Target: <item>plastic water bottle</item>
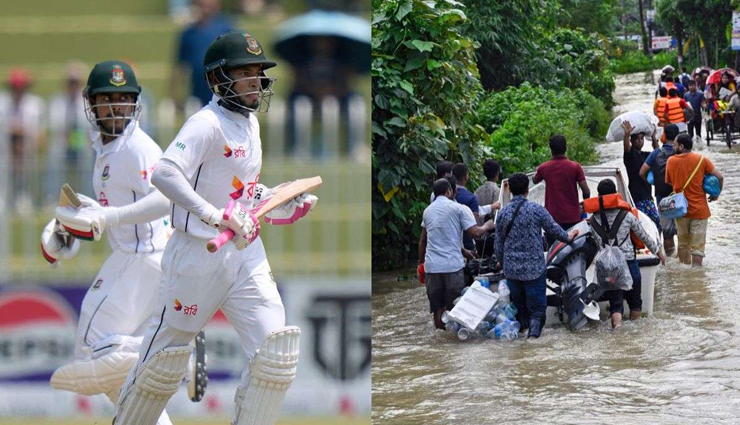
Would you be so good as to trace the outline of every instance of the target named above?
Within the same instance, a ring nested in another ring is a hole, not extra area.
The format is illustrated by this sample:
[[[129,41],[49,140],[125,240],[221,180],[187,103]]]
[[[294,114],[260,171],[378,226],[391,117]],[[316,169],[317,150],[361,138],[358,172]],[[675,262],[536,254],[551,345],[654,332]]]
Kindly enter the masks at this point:
[[[490,322],[485,320],[480,322],[476,329],[477,332],[480,336],[485,337],[488,331],[493,328],[493,324]]]
[[[496,325],[493,330],[495,335],[497,339],[508,340],[512,340],[517,339],[518,335],[518,331],[520,327],[519,323],[515,321],[507,320]]]
[[[476,277],[476,281],[480,282],[480,285],[483,287],[490,289],[490,283],[488,278],[486,277]]]
[[[447,311],[444,311],[441,316],[441,321],[445,324],[447,324],[449,321],[449,316]]]
[[[445,326],[446,330],[453,333],[457,333],[461,327],[462,326],[458,323],[454,321],[451,320],[447,322]]]
[[[466,328],[461,326],[457,333],[458,339],[462,341],[466,341],[471,338],[472,334],[472,332]]]
[[[486,315],[483,320],[489,322],[495,322],[498,313],[495,309],[495,307],[489,311]]]
[[[510,303],[510,291],[507,284],[507,280],[500,280],[497,291],[499,295],[499,304],[504,306]]]
[[[510,302],[503,310],[503,314],[512,320],[515,320],[518,310],[514,304]]]

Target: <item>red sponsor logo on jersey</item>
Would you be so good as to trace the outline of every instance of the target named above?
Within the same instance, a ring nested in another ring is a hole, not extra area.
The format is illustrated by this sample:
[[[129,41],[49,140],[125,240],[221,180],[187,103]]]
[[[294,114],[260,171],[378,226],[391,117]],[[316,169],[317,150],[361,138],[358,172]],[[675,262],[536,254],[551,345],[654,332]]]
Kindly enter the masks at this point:
[[[238,177],[234,176],[233,177],[232,182],[232,186],[237,190],[229,194],[232,199],[237,200],[243,196],[245,186],[244,185]]]
[[[224,145],[223,147],[225,152],[223,155],[224,157],[229,158],[233,156],[235,158],[246,158],[246,151],[241,144],[236,149],[232,150],[228,145]]]
[[[109,202],[104,192],[102,191],[101,191],[98,199],[98,203],[102,206],[109,206]]]
[[[197,303],[190,306],[184,305],[176,298],[174,303],[174,307],[175,311],[181,311],[186,315],[193,315],[193,316],[197,314],[198,307]]]
[[[146,180],[147,178],[147,177],[151,176],[154,170],[156,165],[154,165],[147,170],[143,170],[140,172],[142,176],[142,180]]]
[[[249,182],[247,185],[247,194],[248,198],[253,198],[255,194],[255,190],[259,180],[259,174],[258,174],[253,182]]]

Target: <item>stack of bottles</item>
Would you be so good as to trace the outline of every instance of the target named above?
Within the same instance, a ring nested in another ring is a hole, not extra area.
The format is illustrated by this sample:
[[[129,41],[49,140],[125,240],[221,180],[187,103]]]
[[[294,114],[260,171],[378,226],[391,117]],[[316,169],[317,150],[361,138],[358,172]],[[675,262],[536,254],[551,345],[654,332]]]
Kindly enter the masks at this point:
[[[462,341],[466,341],[476,337],[492,339],[511,340],[517,339],[520,325],[516,319],[517,309],[510,299],[510,291],[505,280],[500,280],[497,290],[499,297],[498,301],[479,324],[475,330],[469,329],[457,322],[450,319],[447,312],[444,312],[441,319],[445,324],[446,330],[455,334]],[[482,286],[490,289],[490,285],[487,278],[475,278]],[[463,289],[461,297],[458,297],[454,302],[455,305],[469,288],[467,287]]]

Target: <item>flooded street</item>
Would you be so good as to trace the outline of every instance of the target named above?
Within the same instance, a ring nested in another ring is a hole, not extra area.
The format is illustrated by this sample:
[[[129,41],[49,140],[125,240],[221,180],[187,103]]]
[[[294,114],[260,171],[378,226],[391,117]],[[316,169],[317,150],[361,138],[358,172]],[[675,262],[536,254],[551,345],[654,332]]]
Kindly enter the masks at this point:
[[[728,150],[724,144],[716,141],[695,150],[711,159],[726,178],[720,201],[711,204],[704,268],[693,269],[679,264],[676,258],[669,258],[667,266],[659,269],[656,281],[654,313],[650,318],[626,323],[615,333],[605,322],[574,334],[562,326],[547,326],[539,340],[492,341],[480,339],[463,343],[450,333],[434,332],[424,287],[413,280],[398,280],[394,274],[373,277],[372,421],[377,424],[514,424],[590,424],[612,422],[623,424],[727,424],[740,422],[740,291],[740,213],[740,145]],[[617,77],[616,114],[634,109],[652,113],[655,85],[649,73]],[[598,146],[603,165],[622,165],[622,143],[611,143]],[[647,140],[645,150],[651,149]]]

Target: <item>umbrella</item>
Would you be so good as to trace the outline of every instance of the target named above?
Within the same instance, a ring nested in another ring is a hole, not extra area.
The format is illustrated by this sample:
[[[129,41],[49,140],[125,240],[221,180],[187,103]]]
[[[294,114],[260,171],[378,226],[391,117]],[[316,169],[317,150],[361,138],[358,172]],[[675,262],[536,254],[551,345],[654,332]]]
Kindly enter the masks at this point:
[[[721,84],[721,77],[723,73],[727,72],[732,80],[739,76],[736,70],[729,68],[721,68],[711,73],[707,79],[707,84]]]
[[[367,20],[339,12],[331,12],[316,10],[287,21],[279,27],[274,41],[276,53],[295,66],[303,66],[310,60],[315,58],[317,50],[321,49],[338,63],[351,66],[358,72],[365,73],[370,71],[371,41],[371,25]]]

